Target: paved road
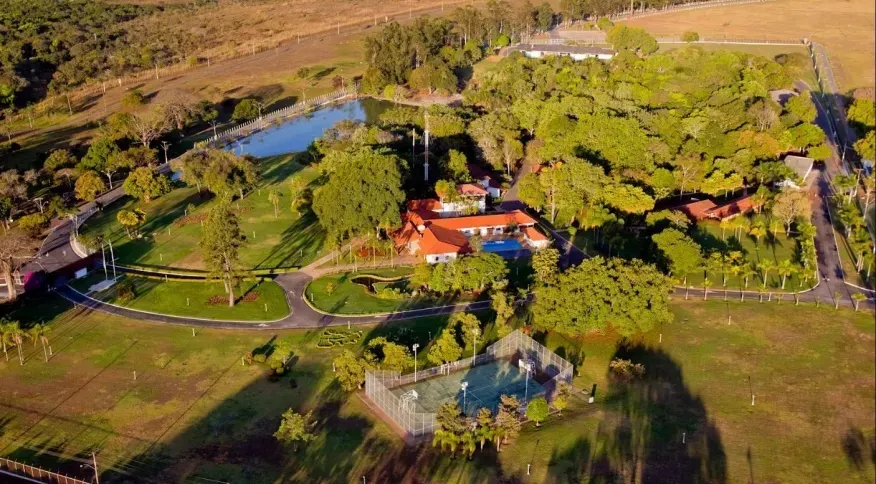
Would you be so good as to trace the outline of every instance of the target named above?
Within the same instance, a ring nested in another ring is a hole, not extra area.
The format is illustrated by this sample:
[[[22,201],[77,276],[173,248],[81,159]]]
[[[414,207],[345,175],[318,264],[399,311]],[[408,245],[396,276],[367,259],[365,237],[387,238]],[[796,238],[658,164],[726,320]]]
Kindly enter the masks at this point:
[[[56,290],[58,294],[72,302],[90,309],[131,319],[172,325],[230,329],[267,330],[320,328],[330,326],[361,325],[414,319],[426,316],[449,314],[457,312],[482,310],[489,308],[490,301],[482,301],[431,308],[404,311],[374,316],[346,315],[342,316],[326,315],[312,309],[300,296],[310,281],[310,277],[300,272],[277,277],[277,281],[287,292],[287,298],[291,311],[290,315],[280,320],[269,322],[219,321],[148,313],[106,304],[89,298],[67,286],[60,287]]]

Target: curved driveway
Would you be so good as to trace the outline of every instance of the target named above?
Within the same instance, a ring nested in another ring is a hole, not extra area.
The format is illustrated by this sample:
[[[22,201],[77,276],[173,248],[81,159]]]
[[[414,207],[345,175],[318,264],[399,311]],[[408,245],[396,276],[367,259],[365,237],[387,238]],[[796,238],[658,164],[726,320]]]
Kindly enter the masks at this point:
[[[488,309],[491,302],[484,301],[402,311],[377,315],[328,315],[315,310],[303,300],[304,291],[312,279],[307,273],[297,272],[279,276],[274,280],[285,290],[291,313],[283,319],[268,322],[248,321],[232,321],[212,320],[159,314],[130,309],[102,302],[84,295],[68,286],[58,287],[56,292],[69,301],[90,309],[137,320],[174,325],[203,327],[223,329],[263,329],[267,330],[320,328],[330,326],[358,325],[415,319],[422,317]]]

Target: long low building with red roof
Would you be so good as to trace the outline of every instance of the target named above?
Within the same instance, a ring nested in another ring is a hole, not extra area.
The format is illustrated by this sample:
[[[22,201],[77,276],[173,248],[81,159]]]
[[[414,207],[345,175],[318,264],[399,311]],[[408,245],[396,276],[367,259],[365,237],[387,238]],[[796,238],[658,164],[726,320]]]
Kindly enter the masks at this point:
[[[517,253],[529,249],[542,249],[550,244],[549,239],[536,228],[537,221],[522,211],[455,217],[430,216],[428,210],[423,209],[422,203],[412,204],[419,210],[406,212],[403,217],[404,226],[393,235],[397,250],[416,255],[422,255],[428,263],[448,262],[455,259],[461,254],[473,252],[470,242],[471,237],[478,236],[481,240],[482,250],[499,253]]]

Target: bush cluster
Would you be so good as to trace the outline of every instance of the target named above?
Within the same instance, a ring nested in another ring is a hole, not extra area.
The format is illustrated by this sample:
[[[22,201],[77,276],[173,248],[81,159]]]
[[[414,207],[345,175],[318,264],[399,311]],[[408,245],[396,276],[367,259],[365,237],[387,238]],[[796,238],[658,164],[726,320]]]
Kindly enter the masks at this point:
[[[329,328],[324,330],[317,344],[317,347],[324,348],[331,348],[337,346],[344,346],[358,343],[362,337],[363,333],[361,330],[343,329],[335,329]]]

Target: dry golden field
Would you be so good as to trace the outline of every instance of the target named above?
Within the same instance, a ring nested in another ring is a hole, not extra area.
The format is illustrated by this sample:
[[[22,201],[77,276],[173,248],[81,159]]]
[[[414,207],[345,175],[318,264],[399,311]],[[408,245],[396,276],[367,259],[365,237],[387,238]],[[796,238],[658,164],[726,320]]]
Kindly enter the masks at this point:
[[[876,74],[876,19],[876,5],[873,0],[777,0],[759,4],[752,4],[685,11],[630,20],[630,25],[644,28],[654,35],[678,35],[686,31],[695,31],[705,38],[712,37],[771,39],[798,39],[807,37],[823,44],[827,49],[834,67],[839,86],[844,91],[862,87],[873,87]]]

